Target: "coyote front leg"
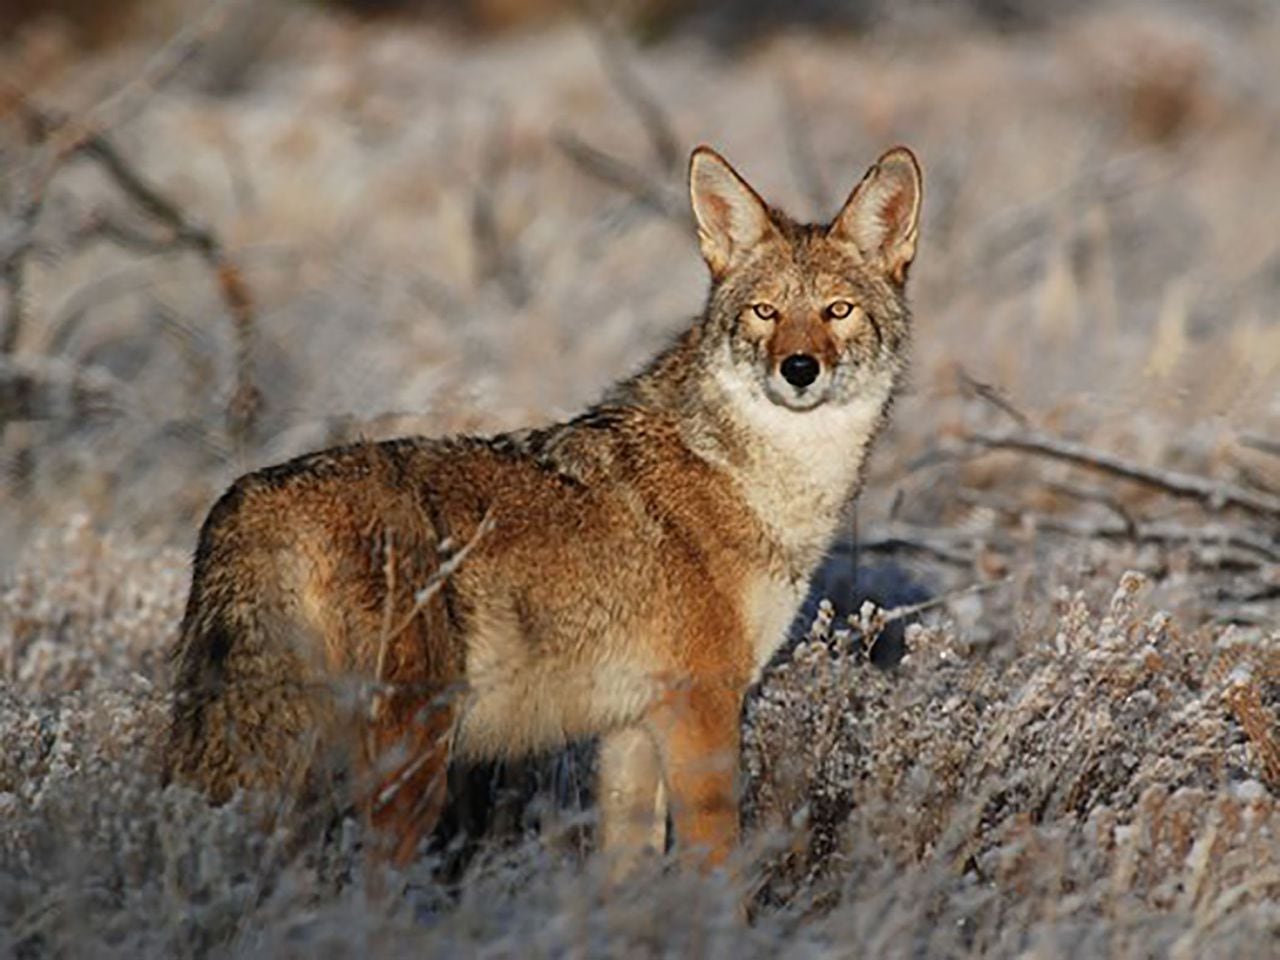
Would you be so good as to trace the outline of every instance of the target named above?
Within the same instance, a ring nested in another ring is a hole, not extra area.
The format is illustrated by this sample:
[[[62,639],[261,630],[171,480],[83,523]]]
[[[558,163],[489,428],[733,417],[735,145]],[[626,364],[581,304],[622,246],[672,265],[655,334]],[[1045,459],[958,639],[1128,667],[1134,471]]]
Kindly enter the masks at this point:
[[[611,856],[614,875],[621,876],[630,871],[647,852],[664,853],[666,845],[667,811],[666,793],[657,746],[650,731],[640,725],[609,733],[601,739],[598,799],[601,809],[601,847]]]
[[[683,856],[710,870],[722,865],[736,846],[739,828],[736,790],[740,732],[740,710],[746,685],[693,679],[686,688],[669,697],[659,709],[654,724],[669,795],[675,835]]]

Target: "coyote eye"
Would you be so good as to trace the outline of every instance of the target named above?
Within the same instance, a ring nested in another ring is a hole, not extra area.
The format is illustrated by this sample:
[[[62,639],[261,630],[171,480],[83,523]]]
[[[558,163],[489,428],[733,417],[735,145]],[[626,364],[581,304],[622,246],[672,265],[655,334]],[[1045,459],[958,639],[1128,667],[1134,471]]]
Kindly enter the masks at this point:
[[[777,310],[773,305],[761,302],[752,305],[752,309],[756,316],[764,320],[775,320],[778,314]]]
[[[853,311],[853,304],[848,301],[843,300],[839,300],[832,303],[828,306],[826,312],[829,319],[843,319],[849,317]]]

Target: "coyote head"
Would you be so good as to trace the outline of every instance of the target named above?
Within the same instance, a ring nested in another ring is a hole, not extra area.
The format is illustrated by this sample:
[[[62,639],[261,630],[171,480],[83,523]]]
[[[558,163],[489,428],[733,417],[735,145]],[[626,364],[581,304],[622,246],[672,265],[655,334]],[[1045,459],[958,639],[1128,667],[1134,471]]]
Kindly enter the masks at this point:
[[[715,358],[732,378],[775,404],[797,412],[854,399],[868,383],[891,376],[904,362],[909,317],[903,295],[907,272],[915,253],[922,191],[920,167],[912,153],[902,146],[884,154],[862,179],[831,224],[801,225],[768,204],[712,149],[700,146],[691,156],[690,189],[701,249],[713,277],[703,346],[726,349]]]

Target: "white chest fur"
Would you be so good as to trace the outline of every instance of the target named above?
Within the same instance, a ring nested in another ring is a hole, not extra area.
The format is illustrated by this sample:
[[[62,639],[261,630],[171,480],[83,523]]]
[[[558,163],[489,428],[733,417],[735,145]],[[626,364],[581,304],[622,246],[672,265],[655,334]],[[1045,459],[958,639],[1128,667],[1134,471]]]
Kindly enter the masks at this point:
[[[744,494],[752,508],[785,551],[801,553],[825,549],[853,493],[869,445],[876,431],[893,384],[888,374],[869,385],[856,399],[841,403],[830,402],[808,411],[793,411],[772,402],[730,373],[719,378],[733,418],[742,426],[747,437],[746,462],[735,471]]]
[[[745,605],[758,672],[780,645],[805,596],[809,580],[832,541],[852,497],[865,458],[893,385],[889,375],[874,383],[857,398],[844,404],[828,403],[808,411],[793,411],[769,401],[730,373],[719,380],[732,415],[749,438],[745,462],[734,471],[744,497],[770,538],[777,560],[746,585]]]

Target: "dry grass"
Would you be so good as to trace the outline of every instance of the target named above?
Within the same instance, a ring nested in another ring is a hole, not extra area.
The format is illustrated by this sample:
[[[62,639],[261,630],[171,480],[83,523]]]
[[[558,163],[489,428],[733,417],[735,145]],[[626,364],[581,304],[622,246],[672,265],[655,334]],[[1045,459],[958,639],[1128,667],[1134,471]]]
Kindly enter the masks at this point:
[[[696,312],[705,284],[688,226],[585,174],[556,144],[566,130],[631,163],[664,192],[680,190],[601,71],[594,45],[571,24],[465,43],[413,22],[359,24],[321,9],[289,9],[271,22],[233,16],[222,43],[145,98],[108,133],[139,171],[222,239],[254,295],[253,375],[265,402],[255,438],[237,440],[225,417],[239,364],[231,316],[200,259],[68,243],[90,212],[149,227],[92,164],[73,164],[53,180],[25,272],[28,315],[11,360],[42,393],[0,394],[0,738],[0,953],[20,956],[417,954],[560,955],[1267,956],[1280,930],[1280,598],[1277,564],[1239,544],[1134,539],[1126,529],[1239,530],[1277,550],[1277,528],[1065,465],[966,445],[966,434],[1027,423],[1140,463],[1277,492],[1280,254],[1269,197],[1280,195],[1280,19],[1242,4],[1229,14],[1186,7],[1100,8],[1012,38],[926,18],[844,36],[768,35],[730,60],[681,34],[644,52],[634,68],[665,106],[681,146],[718,144],[771,197],[799,213],[827,213],[882,146],[909,141],[927,164],[926,226],[913,282],[918,319],[913,384],[875,458],[858,525],[866,549],[855,577],[846,552],[823,576],[840,613],[824,609],[767,675],[745,713],[744,808],[751,840],[739,868],[756,909],[752,927],[736,918],[741,891],[661,865],[615,889],[584,843],[591,817],[576,808],[591,762],[583,750],[505,781],[543,790],[499,805],[505,829],[464,851],[444,846],[373,897],[352,822],[317,840],[253,830],[248,811],[157,788],[156,751],[167,703],[166,651],[181,611],[195,526],[220,488],[242,469],[356,435],[495,429],[553,418],[590,400]],[[80,112],[135,74],[151,46],[58,56],[31,30],[6,56],[44,103]],[[947,604],[907,630],[908,657],[892,672],[870,666],[842,617],[868,592],[889,604],[1004,575],[1009,584]],[[5,128],[3,199],[19,202],[32,151],[13,123]]]

